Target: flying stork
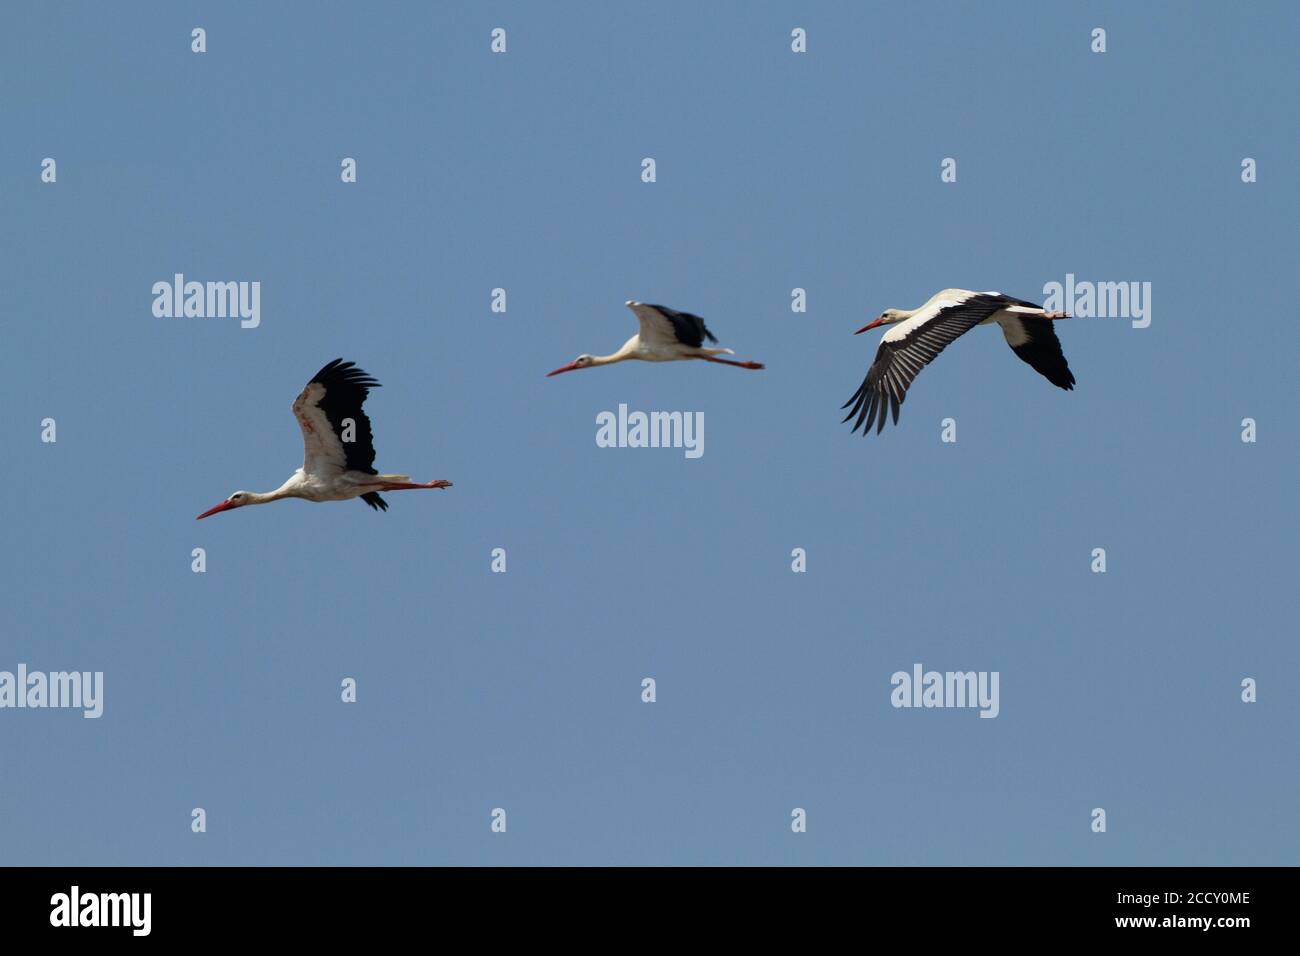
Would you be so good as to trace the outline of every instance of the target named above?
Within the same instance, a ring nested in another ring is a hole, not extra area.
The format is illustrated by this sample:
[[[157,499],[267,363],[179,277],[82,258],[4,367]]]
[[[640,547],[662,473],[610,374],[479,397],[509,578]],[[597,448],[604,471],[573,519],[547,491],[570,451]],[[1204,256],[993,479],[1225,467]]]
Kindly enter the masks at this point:
[[[426,483],[411,483],[408,475],[377,473],[373,467],[375,453],[370,421],[362,409],[370,389],[381,385],[361,369],[339,358],[327,364],[311,380],[291,406],[302,432],[304,447],[304,463],[279,489],[263,493],[238,491],[196,518],[201,519],[229,509],[294,497],[319,502],[360,498],[373,509],[387,511],[388,505],[378,492],[451,487],[451,481],[439,480]]]
[[[874,361],[860,387],[842,408],[852,407],[843,422],[857,417],[852,431],[862,427],[864,437],[875,423],[877,434],[883,429],[888,409],[897,425],[900,407],[913,380],[949,343],[976,326],[997,322],[1013,352],[1052,383],[1063,389],[1072,390],[1075,382],[1051,322],[1070,317],[1062,312],[1050,312],[1032,303],[995,292],[976,292],[959,289],[946,289],[931,298],[917,310],[886,309],[880,316],[853,333],[858,334],[880,326],[893,325],[883,336]]]
[[[704,340],[717,341],[700,316],[660,306],[629,300],[624,304],[638,317],[640,328],[616,353],[605,356],[579,355],[572,363],[547,373],[548,377],[575,370],[633,360],[656,362],[696,359],[753,370],[761,370],[765,365],[755,362],[737,362],[715,356],[736,354],[730,349],[702,347]]]

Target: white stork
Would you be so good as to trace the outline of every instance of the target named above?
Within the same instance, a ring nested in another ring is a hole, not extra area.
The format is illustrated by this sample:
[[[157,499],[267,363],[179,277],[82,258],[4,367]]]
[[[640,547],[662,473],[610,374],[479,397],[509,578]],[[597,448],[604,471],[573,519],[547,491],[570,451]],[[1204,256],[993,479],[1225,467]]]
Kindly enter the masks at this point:
[[[734,354],[731,349],[702,347],[704,340],[717,341],[699,316],[665,307],[628,300],[625,304],[639,319],[640,329],[617,352],[606,356],[579,355],[572,363],[547,373],[548,377],[575,370],[631,360],[655,362],[695,359],[760,371],[765,365],[755,362],[739,362],[715,357]]]
[[[1049,312],[1036,305],[995,292],[976,292],[958,289],[944,289],[916,310],[886,309],[880,316],[853,333],[858,334],[883,325],[895,325],[883,337],[874,361],[860,387],[842,408],[852,407],[844,421],[857,417],[853,431],[863,426],[864,437],[875,423],[878,434],[884,426],[888,409],[897,425],[900,407],[915,376],[951,342],[977,325],[997,322],[1014,353],[1052,383],[1070,391],[1075,383],[1051,321],[1070,317],[1062,312]]]
[[[226,510],[293,497],[319,502],[343,500],[359,497],[373,509],[387,511],[388,505],[377,492],[451,487],[451,481],[439,480],[426,483],[411,483],[408,475],[377,473],[372,466],[375,455],[370,420],[362,409],[370,388],[381,385],[353,363],[335,359],[318,372],[293,403],[292,410],[300,426],[304,443],[304,464],[279,489],[263,493],[238,491],[196,518],[201,519]]]

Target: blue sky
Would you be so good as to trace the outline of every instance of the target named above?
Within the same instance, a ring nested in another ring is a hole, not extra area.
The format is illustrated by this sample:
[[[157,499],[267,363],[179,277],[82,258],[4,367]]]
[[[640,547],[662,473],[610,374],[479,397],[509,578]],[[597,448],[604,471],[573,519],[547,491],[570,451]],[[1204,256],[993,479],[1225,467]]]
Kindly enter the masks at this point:
[[[0,862],[19,864],[1294,864],[1297,860],[1296,440],[1294,343],[1296,10],[1292,4],[535,4],[105,5],[8,3],[0,30],[4,445],[8,450],[0,669],[104,671],[105,712],[0,710]],[[886,307],[912,308],[946,285],[1038,298],[1069,272],[1084,280],[1152,282],[1152,325],[1095,317],[1059,327],[1078,389],[1056,390],[1011,354],[995,329],[977,329],[919,377],[895,427],[863,441],[839,421],[877,346],[849,333]],[[274,489],[302,460],[290,403],[313,372],[342,355],[385,383],[370,399],[380,470],[455,481],[451,491],[392,494],[390,512],[293,501],[192,520],[234,489]],[[627,365],[544,379],[580,352],[613,352],[635,328],[629,297],[694,311],[759,374],[697,363]],[[1000,672],[1000,714],[891,708],[889,675],[914,665]],[[179,272],[192,279],[261,281],[262,323],[153,317],[151,284]],[[619,407],[704,412],[707,452],[597,448],[595,415]],[[358,183],[340,183],[342,157],[357,158]],[[488,52],[492,28],[507,29],[507,54]],[[507,548],[508,573],[490,573],[491,549]],[[792,28],[808,30],[808,54],[790,52]],[[1239,701],[1242,678],[1258,680],[1258,703]],[[958,442],[939,442],[942,418],[958,420]],[[493,287],[508,290],[506,314],[488,310]],[[358,680],[358,703],[339,702],[345,676]],[[40,182],[42,158],[57,159],[58,183]],[[494,807],[508,811],[508,833],[489,832]],[[1257,159],[1258,183],[1241,183],[1242,158]],[[207,833],[190,832],[191,808],[207,810]],[[793,807],[808,810],[807,833],[790,832]],[[1090,832],[1092,808],[1107,809],[1107,833]],[[1258,420],[1258,442],[1240,441],[1242,418]],[[939,181],[944,157],[958,160],[957,183]],[[657,183],[640,182],[642,158],[656,158]],[[807,289],[808,312],[790,311],[792,288]],[[191,573],[192,548],[207,549],[207,573]],[[207,53],[190,52],[194,26],[207,29]],[[790,572],[794,547],[807,549],[807,573]],[[57,420],[57,444],[39,441],[45,417]],[[1096,26],[1107,29],[1107,53],[1089,51]],[[640,702],[645,676],[657,680],[657,703]],[[1107,549],[1107,573],[1089,571],[1096,547]]]

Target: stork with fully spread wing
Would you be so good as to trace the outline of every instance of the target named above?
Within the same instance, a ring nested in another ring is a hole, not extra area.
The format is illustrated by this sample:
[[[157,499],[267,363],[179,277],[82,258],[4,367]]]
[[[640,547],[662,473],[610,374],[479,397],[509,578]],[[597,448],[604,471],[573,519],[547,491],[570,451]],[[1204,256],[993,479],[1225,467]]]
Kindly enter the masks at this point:
[[[411,483],[408,475],[377,473],[373,466],[375,454],[370,421],[362,408],[371,388],[381,385],[353,363],[335,359],[319,371],[293,403],[292,410],[300,426],[304,443],[304,464],[279,489],[264,493],[238,491],[196,518],[200,519],[234,508],[294,497],[316,502],[344,500],[359,497],[374,510],[387,510],[388,506],[378,492],[452,487],[450,481],[441,480],[424,483]]]
[[[616,353],[605,356],[580,355],[571,363],[548,373],[549,377],[565,372],[631,360],[657,362],[696,359],[759,371],[765,367],[762,363],[730,361],[716,356],[735,354],[731,349],[702,347],[705,339],[716,343],[716,339],[699,316],[665,307],[629,300],[625,304],[638,317],[640,328]]]
[[[1049,312],[1034,304],[995,292],[978,292],[947,288],[915,310],[886,309],[879,317],[853,333],[858,334],[883,325],[894,325],[883,337],[873,363],[859,389],[842,408],[852,406],[844,422],[856,417],[853,432],[862,427],[865,436],[875,423],[877,434],[883,429],[888,411],[898,423],[899,409],[913,380],[949,343],[976,326],[997,322],[1013,352],[1057,387],[1072,391],[1075,382],[1051,322],[1070,317],[1063,312]]]

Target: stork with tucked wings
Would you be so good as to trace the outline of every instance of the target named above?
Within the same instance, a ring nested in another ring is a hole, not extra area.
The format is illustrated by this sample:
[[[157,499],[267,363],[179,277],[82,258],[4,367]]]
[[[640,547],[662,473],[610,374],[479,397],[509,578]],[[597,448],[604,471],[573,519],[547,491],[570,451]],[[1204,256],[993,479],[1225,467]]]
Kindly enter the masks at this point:
[[[375,454],[370,421],[362,409],[370,389],[381,385],[353,363],[335,359],[318,372],[293,403],[292,410],[300,426],[304,443],[304,464],[277,490],[263,493],[238,491],[196,518],[201,519],[226,510],[288,498],[300,498],[315,502],[344,500],[359,497],[373,509],[387,511],[388,505],[378,492],[451,487],[451,482],[443,480],[413,484],[407,475],[377,473],[373,466]]]
[[[547,377],[570,371],[632,360],[656,362],[696,359],[753,370],[763,370],[764,364],[750,361],[742,362],[724,359],[717,356],[735,354],[731,349],[703,347],[704,340],[717,341],[700,316],[663,307],[630,300],[624,304],[638,317],[640,328],[617,352],[606,356],[580,355],[571,363],[548,373]]]

